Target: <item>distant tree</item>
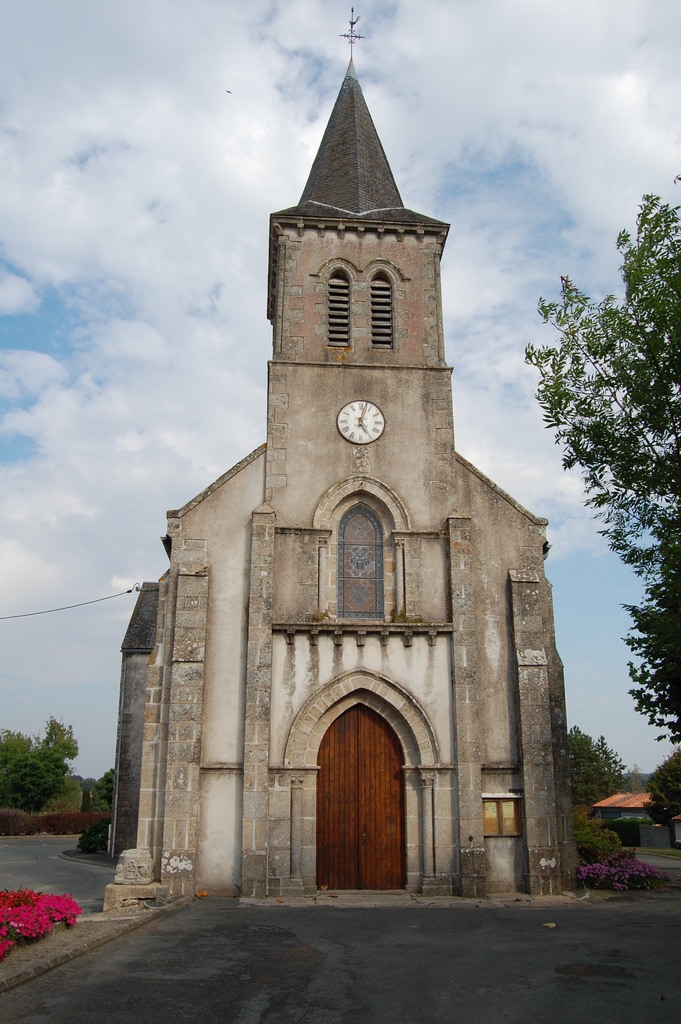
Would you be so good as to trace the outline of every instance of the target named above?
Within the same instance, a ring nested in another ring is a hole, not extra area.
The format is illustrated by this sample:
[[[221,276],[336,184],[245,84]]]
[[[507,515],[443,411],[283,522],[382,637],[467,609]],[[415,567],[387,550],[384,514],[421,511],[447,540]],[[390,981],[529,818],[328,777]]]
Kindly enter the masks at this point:
[[[648,790],[652,801],[648,808],[649,816],[658,824],[668,824],[671,819],[681,813],[681,749],[676,751],[668,758],[653,772],[648,781]]]
[[[641,794],[644,790],[641,767],[636,764],[634,764],[627,774],[625,782],[625,791],[630,792],[633,794]]]
[[[66,776],[60,791],[48,799],[46,803],[42,806],[41,810],[51,812],[76,812],[81,810],[82,798],[82,793],[80,787],[75,779],[71,776]]]
[[[72,726],[66,726],[52,716],[46,724],[45,734],[40,743],[41,749],[52,750],[66,761],[74,760],[78,754],[78,744],[73,734]]]
[[[44,805],[62,789],[66,775],[66,765],[56,754],[38,749],[34,749],[27,754],[12,761],[9,767],[8,776],[10,792],[10,806],[29,812],[34,813],[42,809]]]
[[[7,807],[11,806],[12,791],[10,779],[11,770],[14,763],[29,754],[32,749],[34,741],[30,736],[21,733],[8,730],[0,730],[0,807]]]
[[[0,792],[1,804],[31,812],[39,811],[51,799],[62,793],[69,770],[68,762],[77,756],[78,748],[71,726],[67,726],[52,717],[47,722],[44,736],[31,736],[7,730],[0,731]]]
[[[548,426],[563,449],[563,466],[581,470],[588,506],[596,510],[611,548],[645,581],[644,602],[639,606],[628,606],[634,629],[625,640],[637,659],[630,667],[636,709],[676,742],[681,742],[681,229],[680,208],[663,203],[658,196],[645,195],[640,206],[635,239],[625,230],[617,238],[625,296],[619,301],[612,295],[595,304],[566,277],[561,278],[561,301],[539,301],[540,316],[555,327],[561,336],[556,346],[527,347],[525,360],[539,370],[538,400]]]
[[[597,802],[621,791],[624,781],[624,764],[616,753],[609,748],[603,736],[596,741],[574,725],[568,733],[568,748],[573,806],[590,809]]]
[[[96,782],[94,788],[92,796],[92,809],[96,811],[106,811],[111,810],[113,800],[113,796],[115,777],[114,769],[110,769]]]

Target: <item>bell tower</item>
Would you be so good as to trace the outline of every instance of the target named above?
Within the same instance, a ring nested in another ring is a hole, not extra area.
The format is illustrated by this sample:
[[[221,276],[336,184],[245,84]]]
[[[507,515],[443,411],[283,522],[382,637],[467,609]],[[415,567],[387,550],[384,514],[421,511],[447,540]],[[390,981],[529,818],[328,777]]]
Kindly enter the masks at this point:
[[[270,216],[269,316],[273,326],[273,358],[270,364],[267,500],[292,525],[302,525],[312,512],[310,478],[322,492],[340,478],[377,473],[388,487],[429,496],[416,513],[423,529],[441,521],[453,499],[453,438],[450,371],[445,362],[440,286],[440,261],[449,226],[404,207],[351,61],[299,204]]]

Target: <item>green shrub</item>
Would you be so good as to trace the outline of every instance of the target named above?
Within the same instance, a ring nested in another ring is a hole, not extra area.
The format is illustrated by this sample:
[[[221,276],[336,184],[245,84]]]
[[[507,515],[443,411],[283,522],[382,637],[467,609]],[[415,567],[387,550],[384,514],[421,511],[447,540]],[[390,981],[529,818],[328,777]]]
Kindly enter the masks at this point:
[[[637,847],[641,845],[640,840],[640,826],[653,824],[651,819],[627,818],[621,818],[607,822],[607,828],[615,833],[619,836],[622,846],[629,847]]]
[[[107,850],[108,832],[111,818],[107,817],[87,827],[80,837],[77,844],[77,849],[84,853],[94,853]]]
[[[574,816],[574,836],[581,864],[590,864],[602,862],[606,857],[619,851],[622,845],[619,837],[614,831],[604,827],[604,823],[597,819],[588,817],[584,811],[576,810]]]

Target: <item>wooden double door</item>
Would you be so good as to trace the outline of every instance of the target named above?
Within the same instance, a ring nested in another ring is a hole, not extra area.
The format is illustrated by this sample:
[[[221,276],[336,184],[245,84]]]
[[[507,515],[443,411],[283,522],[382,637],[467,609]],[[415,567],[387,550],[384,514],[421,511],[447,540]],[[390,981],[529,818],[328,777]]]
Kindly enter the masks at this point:
[[[328,729],[320,745],[317,791],[317,886],[329,889],[402,889],[406,883],[404,785],[402,748],[392,727],[378,714],[364,705],[355,705],[336,719]]]

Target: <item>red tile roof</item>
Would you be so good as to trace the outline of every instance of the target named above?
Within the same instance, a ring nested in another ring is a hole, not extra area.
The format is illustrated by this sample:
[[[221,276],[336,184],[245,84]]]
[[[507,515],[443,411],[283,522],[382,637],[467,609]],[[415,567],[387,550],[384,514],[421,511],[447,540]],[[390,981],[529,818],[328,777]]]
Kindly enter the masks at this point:
[[[627,793],[618,793],[599,802],[594,804],[593,807],[598,808],[605,808],[609,807],[630,809],[635,808],[645,808],[651,801],[651,797],[649,793],[641,793],[637,794]]]

